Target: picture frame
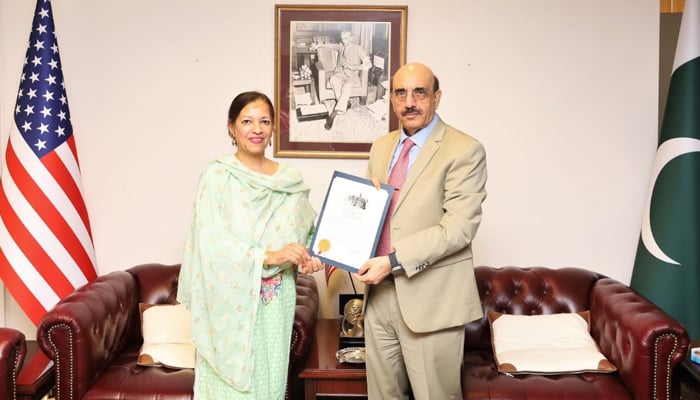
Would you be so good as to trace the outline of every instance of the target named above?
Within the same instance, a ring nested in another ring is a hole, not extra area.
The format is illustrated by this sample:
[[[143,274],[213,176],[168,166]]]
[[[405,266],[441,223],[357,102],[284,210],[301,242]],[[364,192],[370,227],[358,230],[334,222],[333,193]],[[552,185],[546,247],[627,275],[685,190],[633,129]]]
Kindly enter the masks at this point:
[[[343,5],[279,5],[275,6],[275,118],[277,122],[274,137],[274,157],[367,159],[372,142],[380,136],[399,128],[398,120],[391,110],[389,98],[391,77],[406,59],[407,6]]]

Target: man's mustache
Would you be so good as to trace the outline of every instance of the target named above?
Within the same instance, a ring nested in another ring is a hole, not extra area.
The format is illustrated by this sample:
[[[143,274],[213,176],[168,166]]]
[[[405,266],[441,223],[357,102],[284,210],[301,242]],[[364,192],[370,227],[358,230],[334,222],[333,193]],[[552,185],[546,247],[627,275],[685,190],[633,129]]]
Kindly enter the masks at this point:
[[[420,110],[414,107],[409,107],[411,108],[406,108],[402,113],[402,115],[411,114],[420,114]]]

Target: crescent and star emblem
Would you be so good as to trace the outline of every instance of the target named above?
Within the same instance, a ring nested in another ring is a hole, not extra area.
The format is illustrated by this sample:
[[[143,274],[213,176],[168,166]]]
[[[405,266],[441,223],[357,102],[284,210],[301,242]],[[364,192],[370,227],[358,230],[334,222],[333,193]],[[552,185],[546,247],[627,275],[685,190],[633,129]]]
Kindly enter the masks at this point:
[[[700,139],[681,137],[665,141],[658,147],[651,178],[651,186],[649,191],[642,223],[641,237],[645,247],[656,258],[670,264],[680,265],[680,263],[667,256],[656,242],[651,228],[650,217],[651,202],[653,190],[658,177],[661,171],[670,161],[679,156],[694,152],[700,152]]]

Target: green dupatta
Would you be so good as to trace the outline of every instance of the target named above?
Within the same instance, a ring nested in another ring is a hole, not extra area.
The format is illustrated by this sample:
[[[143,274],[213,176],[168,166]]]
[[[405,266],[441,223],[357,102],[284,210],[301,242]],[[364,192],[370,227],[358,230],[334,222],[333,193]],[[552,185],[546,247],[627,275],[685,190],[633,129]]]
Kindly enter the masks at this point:
[[[194,208],[194,215],[186,241],[179,280],[178,300],[190,310],[192,315],[191,330],[193,341],[200,356],[204,357],[224,381],[241,391],[250,391],[253,368],[252,347],[257,306],[260,299],[261,278],[273,276],[291,265],[263,267],[266,249],[278,249],[291,242],[306,244],[313,227],[316,214],[308,200],[309,190],[296,169],[280,162],[277,173],[270,176],[257,173],[246,168],[231,154],[212,162],[201,176]]]

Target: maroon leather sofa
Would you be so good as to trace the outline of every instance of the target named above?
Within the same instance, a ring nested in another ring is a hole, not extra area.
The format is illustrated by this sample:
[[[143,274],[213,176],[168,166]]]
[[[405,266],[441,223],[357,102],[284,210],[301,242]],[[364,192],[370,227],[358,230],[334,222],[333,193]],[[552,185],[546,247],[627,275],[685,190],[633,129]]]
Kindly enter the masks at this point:
[[[672,379],[673,368],[685,358],[689,343],[689,337],[683,326],[629,287],[619,282],[588,270],[575,268],[553,269],[540,267],[524,268],[511,267],[495,268],[482,266],[474,269],[485,315],[488,310],[517,315],[549,314],[590,310],[592,335],[604,355],[617,366],[618,372],[611,374],[588,373],[565,375],[504,375],[497,372],[491,346],[490,327],[486,316],[466,326],[463,380],[464,399],[533,399],[542,400],[555,399],[578,400],[605,399],[634,399],[638,400],[669,399],[673,398]]]
[[[10,328],[0,328],[0,399],[16,399],[16,379],[22,367],[27,350],[26,346],[25,335],[16,329]]]
[[[139,303],[160,304],[175,304],[180,265],[145,264],[104,275],[80,288],[62,300],[41,319],[37,332],[37,339],[40,347],[56,364],[56,400],[106,399],[157,400],[193,399],[194,372],[190,369],[178,370],[154,367],[141,367],[136,364],[138,352],[143,340],[140,329]],[[303,385],[296,377],[310,346],[317,318],[318,306],[318,292],[314,277],[299,274],[297,278],[297,302],[291,342],[290,363],[290,377],[287,390],[287,399],[303,398]]]

